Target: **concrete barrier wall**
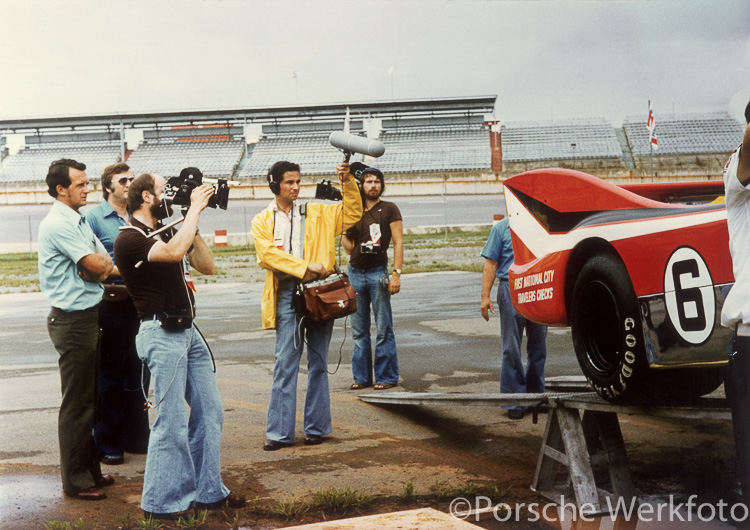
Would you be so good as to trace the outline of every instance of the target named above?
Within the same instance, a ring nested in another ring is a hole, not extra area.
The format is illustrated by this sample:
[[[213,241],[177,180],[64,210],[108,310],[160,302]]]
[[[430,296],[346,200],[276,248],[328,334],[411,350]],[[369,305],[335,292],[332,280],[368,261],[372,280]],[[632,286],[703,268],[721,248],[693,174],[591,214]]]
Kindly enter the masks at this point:
[[[518,173],[507,171],[497,177],[493,174],[472,172],[444,174],[388,175],[387,186],[389,196],[473,195],[502,193],[502,181]],[[49,195],[45,184],[0,184],[0,205],[51,204],[53,200]],[[656,177],[628,172],[617,172],[600,178],[616,184],[661,181],[670,182],[721,179],[721,174],[701,174],[685,171]],[[255,199],[270,200],[274,197],[264,180],[257,179],[249,182],[245,181],[231,187],[230,200],[250,200]],[[338,179],[333,175],[329,177],[303,177],[300,198],[307,199],[314,198],[317,184],[323,178],[330,178],[338,188]],[[97,203],[101,201],[101,193],[98,182],[93,182],[94,191],[89,194],[89,203]]]

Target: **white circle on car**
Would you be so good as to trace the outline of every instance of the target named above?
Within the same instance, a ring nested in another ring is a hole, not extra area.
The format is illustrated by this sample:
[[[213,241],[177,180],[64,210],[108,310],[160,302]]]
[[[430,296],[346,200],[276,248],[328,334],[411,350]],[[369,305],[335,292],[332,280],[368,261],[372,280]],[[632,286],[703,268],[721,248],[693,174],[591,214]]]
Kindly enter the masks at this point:
[[[716,304],[714,286],[707,264],[700,254],[693,248],[685,246],[675,250],[670,257],[665,268],[664,277],[665,300],[668,317],[677,334],[686,342],[692,345],[701,345],[710,337],[714,327],[716,312]]]

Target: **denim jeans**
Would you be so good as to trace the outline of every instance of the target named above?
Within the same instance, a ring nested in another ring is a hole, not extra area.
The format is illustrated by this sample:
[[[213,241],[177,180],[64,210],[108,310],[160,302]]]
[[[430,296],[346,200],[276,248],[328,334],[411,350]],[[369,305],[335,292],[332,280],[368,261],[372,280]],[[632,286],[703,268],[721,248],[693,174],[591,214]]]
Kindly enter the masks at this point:
[[[170,332],[164,330],[158,321],[146,321],[141,324],[136,343],[139,357],[147,361],[151,374],[154,391],[154,403],[157,407],[157,414],[151,432],[146,463],[141,508],[152,513],[173,513],[188,509],[194,501],[212,503],[225,498],[229,493],[220,476],[220,446],[223,421],[223,410],[210,355],[204,340],[194,326],[184,331]],[[186,403],[190,408],[189,416]]]
[[[303,346],[307,344],[308,378],[304,409],[304,433],[315,435],[326,435],[332,432],[329,385],[327,367],[328,352],[333,328],[333,321],[323,322],[315,322],[305,319],[301,330],[299,325],[303,315],[294,308],[292,298],[295,287],[295,281],[282,281],[277,290],[275,361],[271,394],[267,416],[266,436],[269,441],[294,442],[296,413],[297,381]]]
[[[352,360],[353,379],[357,384],[373,384],[373,364],[370,331],[371,326],[370,305],[374,314],[377,331],[374,360],[374,382],[397,384],[399,379],[399,372],[395,337],[392,320],[392,312],[388,288],[382,283],[387,274],[385,268],[360,269],[350,266],[348,270],[349,279],[357,295],[357,312],[352,315],[351,323],[354,345]]]
[[[545,383],[544,378],[544,366],[546,358],[546,339],[547,327],[533,322],[526,319],[516,311],[512,304],[508,281],[500,281],[497,296],[497,302],[500,314],[502,351],[500,386],[500,393],[540,393],[544,392]],[[527,335],[527,363],[525,371],[521,356],[521,346],[524,329]]]
[[[129,297],[125,300],[113,301],[104,300],[100,305],[99,322],[101,333],[99,383],[99,403],[94,430],[96,445],[100,455],[120,455],[125,451],[144,455],[147,450],[149,434],[148,412],[144,410],[144,393],[148,394],[149,382],[148,370],[143,370],[143,365],[136,352],[135,337],[139,330],[140,321],[132,301]]]

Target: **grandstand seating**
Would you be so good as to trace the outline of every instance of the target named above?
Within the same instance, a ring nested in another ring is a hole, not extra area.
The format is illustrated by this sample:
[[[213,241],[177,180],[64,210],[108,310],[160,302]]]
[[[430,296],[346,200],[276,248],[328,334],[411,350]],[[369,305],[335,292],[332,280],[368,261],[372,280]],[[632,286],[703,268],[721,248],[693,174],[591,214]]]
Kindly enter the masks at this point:
[[[262,136],[252,149],[252,155],[238,174],[238,178],[265,177],[271,165],[280,160],[288,160],[299,164],[303,175],[329,175],[335,173],[335,168],[343,159],[341,151],[331,146],[328,140],[330,132],[343,129],[343,120],[334,122],[318,122],[295,124],[263,125]],[[349,131],[353,134],[361,134],[363,121],[351,121]]]
[[[491,167],[491,157],[489,133],[483,126],[483,117],[478,116],[470,117],[443,117],[383,120],[380,139],[386,146],[386,153],[373,164],[387,173],[407,173],[424,172],[486,170]]]
[[[502,129],[503,162],[515,162],[592,159],[606,159],[616,163],[622,161],[623,153],[614,128],[603,118],[547,122],[508,122]]]
[[[728,153],[735,149],[742,138],[743,126],[725,113],[657,117],[656,131],[660,147],[651,158],[644,116],[626,118],[621,129],[615,129],[603,118],[533,122],[509,122],[504,125],[501,133],[503,173],[508,174],[548,166],[573,167],[599,175],[620,176],[645,171],[656,174],[685,175],[695,174],[706,175],[719,173]],[[178,175],[185,166],[199,167],[206,177],[263,178],[274,161],[285,159],[300,163],[303,175],[332,175],[343,154],[328,143],[329,132],[343,129],[343,118],[336,120],[299,117],[292,120],[264,124],[258,143],[247,145],[244,139],[244,127],[234,124],[181,125],[144,130],[142,140],[126,161],[136,174],[147,172],[169,177]],[[386,153],[371,163],[390,175],[430,172],[487,172],[491,167],[490,137],[482,115],[436,115],[416,118],[412,116],[382,119],[379,139],[385,144]],[[61,158],[73,158],[86,164],[89,180],[96,181],[105,167],[120,160],[122,147],[119,132],[103,132],[73,132],[32,135],[25,138],[26,146],[16,154],[7,154],[7,139],[0,135],[0,153],[6,152],[0,163],[0,182],[42,182],[51,161]],[[362,119],[350,122],[351,133],[365,135]]]
[[[120,145],[103,142],[86,142],[86,147],[79,143],[67,143],[63,142],[53,144],[53,147],[46,147],[44,143],[38,146],[28,145],[17,153],[3,158],[1,178],[3,182],[39,182],[45,180],[51,162],[63,158],[72,158],[87,165],[86,173],[91,181],[98,180],[105,166],[120,161]]]
[[[742,140],[743,126],[726,113],[705,113],[703,114],[665,115],[657,117],[655,131],[658,141],[658,149],[654,150],[653,155],[723,154],[735,150]],[[651,155],[648,130],[643,115],[625,118],[624,127],[634,157],[642,157]]]
[[[138,145],[127,161],[135,174],[146,173],[158,174],[166,178],[179,175],[180,171],[186,167],[196,167],[200,169],[205,177],[221,178],[231,178],[244,153],[244,141],[231,139],[226,136],[217,139],[211,136],[190,136],[192,137],[170,138],[156,141],[152,140],[146,140]]]

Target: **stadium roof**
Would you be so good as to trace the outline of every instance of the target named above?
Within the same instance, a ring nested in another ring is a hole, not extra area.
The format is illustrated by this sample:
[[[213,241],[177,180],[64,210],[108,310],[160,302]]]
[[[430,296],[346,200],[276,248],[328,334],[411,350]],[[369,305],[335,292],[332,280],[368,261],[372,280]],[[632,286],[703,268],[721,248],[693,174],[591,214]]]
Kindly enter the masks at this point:
[[[143,128],[166,127],[181,125],[197,125],[222,122],[235,124],[254,123],[271,123],[325,119],[344,116],[348,107],[352,118],[370,117],[375,118],[408,116],[467,115],[493,114],[497,95],[485,96],[362,102],[337,103],[230,109],[198,110],[140,113],[120,113],[77,116],[59,116],[0,120],[0,134],[58,131],[81,129]]]

